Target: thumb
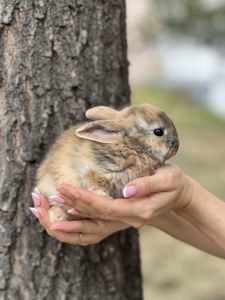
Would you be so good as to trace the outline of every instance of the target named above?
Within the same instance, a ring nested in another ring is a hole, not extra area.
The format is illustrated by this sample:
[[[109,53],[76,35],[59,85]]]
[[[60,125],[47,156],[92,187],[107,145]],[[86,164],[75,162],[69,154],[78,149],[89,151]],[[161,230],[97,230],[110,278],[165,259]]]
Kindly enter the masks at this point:
[[[150,194],[155,192],[157,187],[157,183],[155,179],[155,175],[151,176],[145,177],[142,178],[139,178],[127,184],[123,191],[123,194],[125,198],[138,197],[148,196]]]
[[[144,177],[136,179],[132,181],[127,184],[123,191],[124,198],[138,197],[142,197],[147,196],[154,193],[167,191],[171,189],[172,183],[174,176],[174,172],[177,168],[176,166],[172,165],[167,165],[167,166],[157,169],[155,174],[151,176]]]

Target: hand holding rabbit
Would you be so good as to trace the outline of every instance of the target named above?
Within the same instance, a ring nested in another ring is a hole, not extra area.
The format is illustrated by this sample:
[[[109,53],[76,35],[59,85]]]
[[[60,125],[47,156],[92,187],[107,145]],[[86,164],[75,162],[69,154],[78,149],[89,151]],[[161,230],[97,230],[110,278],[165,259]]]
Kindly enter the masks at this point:
[[[170,118],[162,110],[150,105],[145,104],[137,106],[131,106],[120,111],[115,110],[107,107],[98,107],[87,110],[86,116],[93,121],[73,127],[63,133],[51,148],[46,158],[41,165],[38,171],[37,180],[37,187],[41,193],[51,200],[57,200],[56,193],[56,185],[63,182],[92,191],[99,195],[115,198],[123,197],[122,191],[125,185],[130,181],[136,178],[152,175],[156,169],[164,165],[164,162],[177,152],[179,145],[178,137],[176,129]],[[61,205],[59,207],[53,206],[50,210],[50,221],[71,219],[71,215],[67,213],[69,207]]]
[[[100,196],[88,191],[65,184],[59,185],[60,196],[64,203],[74,208],[77,214],[91,217],[92,219],[77,221],[59,221],[51,224],[48,214],[48,206],[43,196],[41,201],[36,207],[37,216],[42,224],[46,229],[48,233],[60,241],[82,245],[94,244],[106,237],[117,231],[127,228],[131,225],[135,227],[139,227],[147,224],[156,227],[165,232],[178,239],[213,255],[220,257],[225,258],[225,238],[224,227],[225,203],[211,194],[191,178],[185,175],[178,167],[168,165],[157,170],[153,176],[138,179],[126,185],[132,187],[131,192],[136,194],[128,199],[120,199],[113,201],[108,201],[108,198]]]

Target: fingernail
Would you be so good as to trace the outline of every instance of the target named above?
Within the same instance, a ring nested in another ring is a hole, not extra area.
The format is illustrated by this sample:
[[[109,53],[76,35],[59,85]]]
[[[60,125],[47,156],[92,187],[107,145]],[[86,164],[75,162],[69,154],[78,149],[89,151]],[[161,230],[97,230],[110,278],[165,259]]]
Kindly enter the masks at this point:
[[[39,195],[33,192],[31,195],[32,195],[32,198],[35,206],[40,206],[41,203]]]
[[[57,196],[49,196],[49,199],[54,202],[62,204],[66,203],[65,202],[65,200],[64,199]]]
[[[38,188],[35,187],[34,189],[34,193],[38,195],[39,197],[41,194]]]
[[[77,215],[75,216],[80,215],[80,212],[74,209],[69,209],[67,212],[72,215]]]
[[[32,207],[29,207],[29,208],[32,213],[36,218],[40,219],[40,215],[37,209]]]
[[[132,186],[126,186],[123,190],[123,194],[124,198],[128,198],[136,195],[137,194],[137,190],[135,186],[131,185]]]

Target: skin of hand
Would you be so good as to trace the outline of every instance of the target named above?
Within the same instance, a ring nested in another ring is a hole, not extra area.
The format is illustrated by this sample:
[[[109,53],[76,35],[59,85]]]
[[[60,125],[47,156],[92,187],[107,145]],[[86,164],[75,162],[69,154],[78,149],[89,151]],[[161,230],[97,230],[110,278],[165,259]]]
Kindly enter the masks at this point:
[[[70,212],[76,215],[97,219],[117,221],[125,223],[136,228],[146,225],[152,225],[177,238],[204,251],[225,259],[225,203],[210,193],[194,180],[183,173],[180,168],[174,165],[168,165],[157,170],[153,176],[136,179],[127,185],[124,192],[126,199],[118,199],[111,201],[107,198],[100,196],[88,191],[65,184],[59,184],[58,189],[60,198],[67,205],[73,208]]]
[[[70,207],[76,208],[70,212],[84,217],[104,219],[108,220],[121,221],[133,227],[138,228],[151,223],[154,218],[165,212],[172,210],[180,209],[187,206],[192,192],[189,186],[188,181],[181,171],[177,166],[171,165],[173,166],[166,166],[157,170],[153,176],[146,177],[137,179],[129,183],[125,188],[124,193],[128,199],[117,199],[110,202],[108,198],[100,196],[86,190],[80,189],[67,184],[60,184],[57,188],[61,200],[64,200],[64,203]]]
[[[60,221],[50,224],[48,213],[49,206],[47,201],[42,195],[40,205],[35,205],[38,212],[38,217],[48,233],[60,241],[75,244],[85,245],[97,243],[104,238],[115,232],[132,226],[138,228],[144,225],[151,225],[182,241],[213,255],[223,258],[225,258],[225,203],[211,194],[191,178],[183,174],[181,170],[176,166],[168,166],[158,169],[155,175],[148,177],[137,179],[129,183],[125,189],[124,193],[127,199],[117,199],[113,201],[83,189],[77,188],[67,184],[60,184],[58,187],[60,203],[64,203],[73,209],[69,210],[73,214],[92,218],[91,220],[71,221]],[[85,233],[84,234],[81,242],[79,232]]]
[[[48,213],[49,205],[47,199],[42,195],[37,195],[39,199],[35,204],[35,208],[36,212],[35,215],[46,230],[48,234],[56,239],[61,242],[71,244],[86,246],[91,244],[95,244],[99,242],[103,239],[118,231],[126,229],[130,226],[126,224],[121,222],[95,219],[88,220],[64,221],[58,221],[51,224]]]
[[[149,206],[148,198],[143,197],[143,201],[140,202],[141,195],[146,193],[143,189],[149,190],[152,186],[143,185],[141,178],[138,182],[141,186],[141,193],[137,193],[136,198],[128,199],[119,199],[112,201],[107,198],[99,196],[86,190],[79,189],[67,184],[59,185],[59,191],[62,192],[59,196],[70,207],[78,207],[83,213],[79,213],[82,216],[92,218],[87,220],[71,221],[58,221],[51,224],[48,216],[49,204],[43,195],[37,195],[40,199],[35,205],[40,223],[44,226],[48,234],[60,241],[72,244],[79,244],[85,245],[97,243],[106,237],[116,232],[127,228],[131,226],[138,228],[148,223],[151,218],[151,202]],[[176,190],[176,186],[172,186],[171,179],[166,178],[164,181],[164,176],[159,175],[159,179],[155,178],[154,184],[152,181],[152,185],[156,185],[155,192],[167,186],[172,198],[174,194],[179,194],[180,190]],[[179,169],[175,167],[171,167],[174,178],[180,177],[180,173]],[[168,203],[166,210],[170,209],[171,204],[169,200]],[[80,232],[84,233],[82,236],[82,243],[80,240]],[[157,187],[158,180],[163,182]],[[128,185],[132,187],[132,182]],[[163,196],[161,201],[165,201]],[[79,212],[75,210],[75,215]],[[116,204],[115,209],[112,205]],[[161,212],[160,208],[158,213]]]

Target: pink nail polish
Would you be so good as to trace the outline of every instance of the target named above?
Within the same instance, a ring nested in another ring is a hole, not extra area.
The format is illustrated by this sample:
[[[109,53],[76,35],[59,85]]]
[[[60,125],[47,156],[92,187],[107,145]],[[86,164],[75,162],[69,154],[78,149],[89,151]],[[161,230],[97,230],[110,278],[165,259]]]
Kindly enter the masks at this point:
[[[40,215],[37,209],[32,207],[29,207],[29,208],[32,213],[36,218],[40,219]]]
[[[65,202],[65,200],[64,199],[57,196],[50,196],[49,199],[54,202],[62,204],[66,203]]]
[[[33,192],[39,196],[41,195],[41,194],[38,188],[35,187]]]
[[[131,185],[132,186],[126,186],[123,190],[123,194],[124,198],[129,198],[136,195],[137,194],[137,190],[136,187]]]
[[[74,209],[69,209],[67,212],[72,215],[78,216],[79,214],[80,216],[80,212]]]
[[[40,206],[41,203],[39,195],[33,192],[31,195],[32,195],[32,198],[35,206]]]

